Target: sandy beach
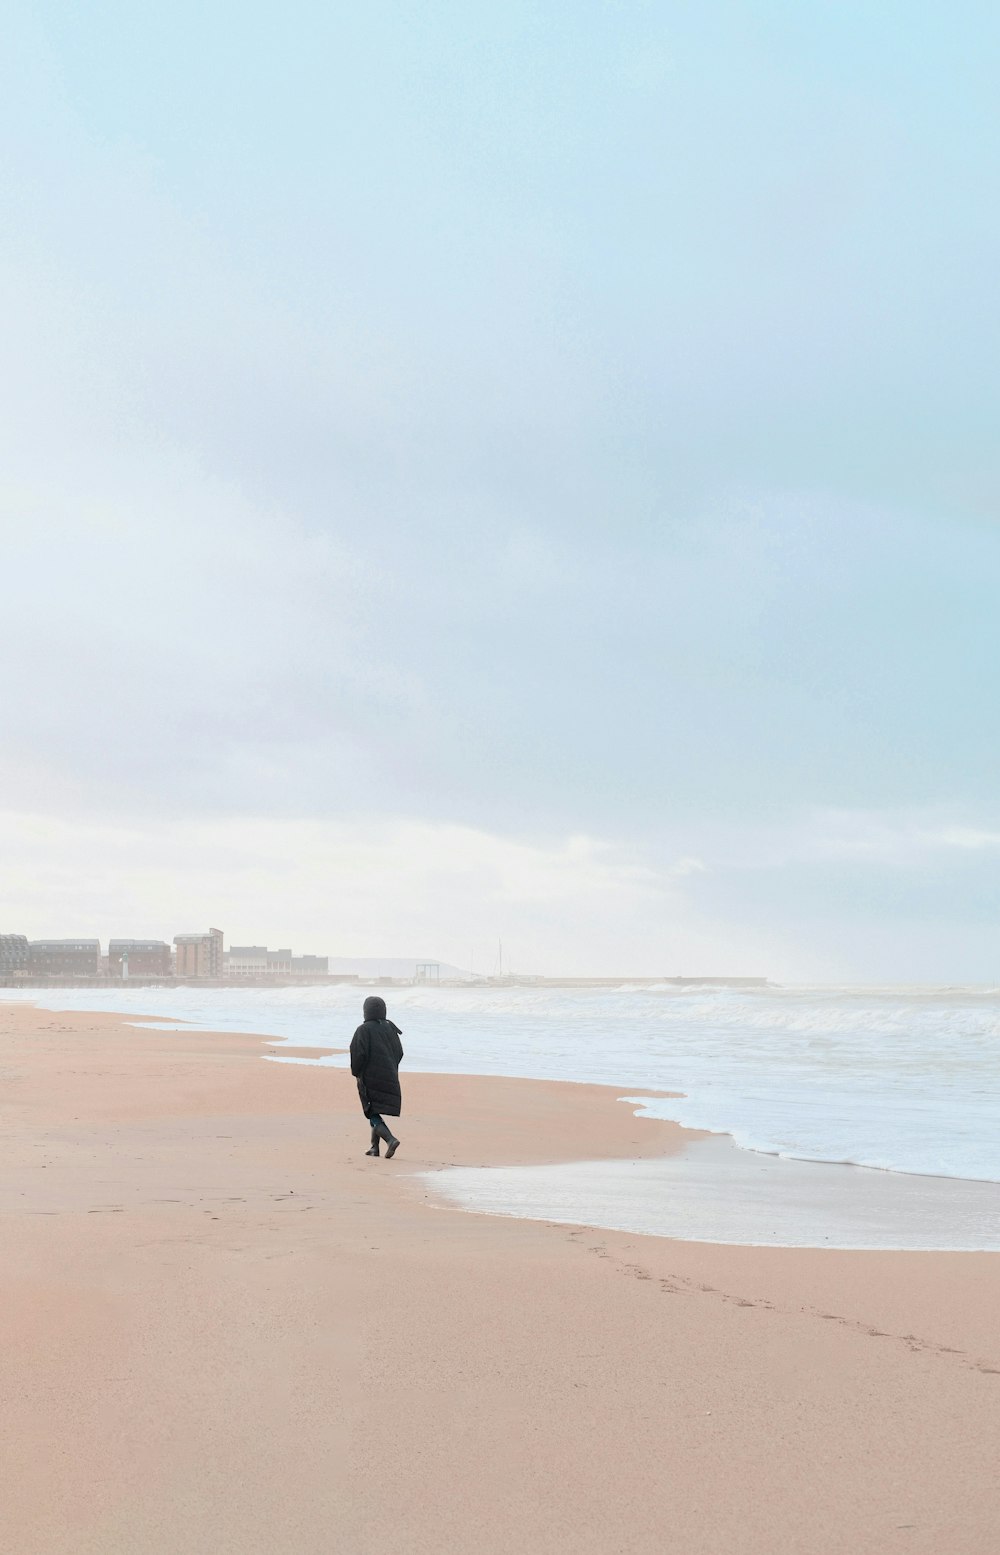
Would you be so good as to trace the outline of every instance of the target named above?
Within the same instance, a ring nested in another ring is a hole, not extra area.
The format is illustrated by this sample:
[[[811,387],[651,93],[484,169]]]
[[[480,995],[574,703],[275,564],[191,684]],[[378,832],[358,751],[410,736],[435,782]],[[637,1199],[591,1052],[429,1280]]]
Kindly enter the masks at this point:
[[[392,1163],[364,1158],[365,1130],[351,1076],[339,1069],[263,1063],[263,1038],[137,1030],[116,1017],[53,1012],[0,1002],[0,1325],[0,1550],[9,1555],[351,1555],[402,1548],[415,1555],[732,1553],[736,1555],[987,1555],[1000,1547],[1000,1255],[810,1251],[711,1246],[469,1214],[440,1205],[417,1174],[445,1164],[484,1165],[665,1154],[686,1138],[674,1124],[635,1118],[608,1088],[404,1073],[403,1149]]]

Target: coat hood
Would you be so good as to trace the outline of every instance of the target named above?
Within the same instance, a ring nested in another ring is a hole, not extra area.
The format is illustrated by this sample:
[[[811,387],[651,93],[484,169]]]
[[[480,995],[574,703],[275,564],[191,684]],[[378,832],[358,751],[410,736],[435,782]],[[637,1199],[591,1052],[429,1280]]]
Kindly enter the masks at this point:
[[[387,1012],[384,999],[378,996],[370,996],[364,1000],[363,1013],[365,1020],[385,1020]]]

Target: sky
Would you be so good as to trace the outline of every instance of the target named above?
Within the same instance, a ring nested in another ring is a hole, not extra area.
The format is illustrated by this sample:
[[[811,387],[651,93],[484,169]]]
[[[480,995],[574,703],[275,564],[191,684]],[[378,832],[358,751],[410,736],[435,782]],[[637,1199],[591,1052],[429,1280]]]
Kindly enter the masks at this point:
[[[330,3],[14,3],[0,69],[0,568],[4,653],[0,695],[0,932],[165,936],[219,924],[231,943],[263,942],[334,955],[426,956],[490,971],[502,937],[505,964],[528,973],[765,974],[784,981],[1000,981],[1000,609],[999,11],[988,4],[599,3]]]

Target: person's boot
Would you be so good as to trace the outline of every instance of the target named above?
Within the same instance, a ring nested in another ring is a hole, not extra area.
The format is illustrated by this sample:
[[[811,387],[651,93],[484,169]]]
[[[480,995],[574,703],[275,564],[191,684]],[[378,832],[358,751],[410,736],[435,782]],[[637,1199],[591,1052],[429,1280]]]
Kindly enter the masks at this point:
[[[365,1154],[368,1156],[380,1157],[379,1132],[373,1127],[371,1131],[371,1146]]]
[[[400,1142],[391,1132],[383,1120],[379,1132],[380,1136],[387,1143],[386,1159],[390,1159],[395,1153],[399,1146]]]

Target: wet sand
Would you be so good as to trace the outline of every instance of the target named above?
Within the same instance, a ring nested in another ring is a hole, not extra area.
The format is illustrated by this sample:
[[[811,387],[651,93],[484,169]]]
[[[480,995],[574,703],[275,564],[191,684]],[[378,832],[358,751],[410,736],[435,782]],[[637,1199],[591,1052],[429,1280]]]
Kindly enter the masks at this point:
[[[135,1030],[117,1017],[48,1012],[0,1002],[0,1552],[21,1555],[370,1555],[393,1547],[436,1555],[610,1555],[614,1552],[758,1555],[992,1554],[1000,1544],[1000,1254],[855,1253],[704,1245],[463,1213],[435,1201],[417,1174],[440,1165],[491,1165],[665,1154],[690,1137],[669,1123],[634,1118],[612,1089],[481,1078],[404,1075],[403,1148],[392,1163],[371,1160],[352,1081],[345,1071],[261,1062],[263,1038]]]

